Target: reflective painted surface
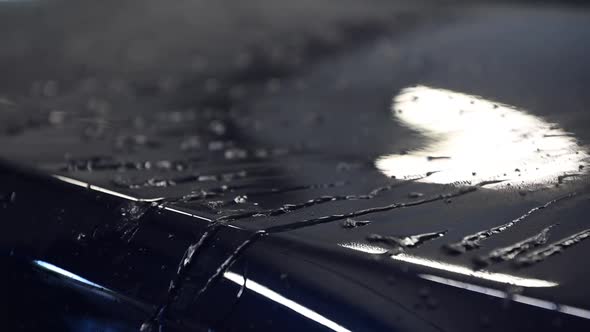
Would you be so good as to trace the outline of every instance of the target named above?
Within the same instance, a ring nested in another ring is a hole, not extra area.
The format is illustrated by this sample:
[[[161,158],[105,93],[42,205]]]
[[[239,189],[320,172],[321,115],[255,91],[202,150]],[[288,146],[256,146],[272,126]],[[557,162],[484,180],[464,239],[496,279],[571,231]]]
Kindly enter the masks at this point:
[[[4,303],[10,304],[3,327],[10,330],[120,331],[586,331],[590,325],[590,271],[584,262],[590,247],[590,188],[588,181],[590,55],[590,22],[587,8],[575,4],[456,4],[341,1],[337,7],[328,1],[296,2],[258,0],[246,7],[234,2],[180,1],[171,7],[156,1],[59,1],[0,3],[0,160],[0,262],[5,268],[0,276]]]

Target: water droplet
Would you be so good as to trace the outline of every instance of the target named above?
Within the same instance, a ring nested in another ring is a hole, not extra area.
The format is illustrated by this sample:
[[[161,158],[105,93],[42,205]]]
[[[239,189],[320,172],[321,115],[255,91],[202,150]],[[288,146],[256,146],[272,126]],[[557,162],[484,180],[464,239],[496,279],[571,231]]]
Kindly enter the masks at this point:
[[[210,201],[206,203],[209,208],[216,210],[223,206],[224,202],[222,201]]]
[[[367,225],[372,222],[368,220],[356,220],[349,218],[348,218],[342,222],[342,227],[348,229],[355,228]]]
[[[248,197],[245,195],[239,195],[234,198],[234,202],[238,204],[243,204],[247,202]]]
[[[269,154],[268,150],[264,149],[257,149],[255,152],[255,156],[259,158],[266,158],[270,155]]]
[[[417,247],[424,243],[424,242],[436,239],[445,235],[447,231],[437,232],[427,233],[401,237],[395,236],[385,236],[377,234],[372,234],[367,237],[367,240],[371,242],[378,242],[383,243],[395,248],[412,248]]]
[[[424,196],[424,194],[422,193],[416,192],[412,192],[408,194],[408,197],[411,198],[419,198]]]
[[[213,133],[219,136],[223,136],[226,133],[227,129],[226,125],[222,122],[218,120],[215,120],[210,123],[209,128]]]
[[[158,330],[156,325],[154,322],[149,321],[142,323],[142,325],[140,327],[140,332],[155,332]]]
[[[183,140],[180,145],[180,149],[183,151],[192,151],[197,150],[201,148],[201,142],[199,137],[197,136],[190,136]]]
[[[233,148],[225,151],[224,155],[226,159],[230,160],[237,159],[242,159],[246,158],[248,154],[246,150],[241,149],[237,148]]]
[[[517,258],[517,264],[521,266],[528,266],[542,261],[553,255],[558,254],[567,249],[581,242],[590,238],[590,228],[561,239],[546,246],[534,251]]]
[[[147,211],[149,209],[150,205],[133,202],[129,202],[129,203],[123,205],[120,210],[121,216],[122,216],[127,220],[131,221],[135,221],[141,218]]]

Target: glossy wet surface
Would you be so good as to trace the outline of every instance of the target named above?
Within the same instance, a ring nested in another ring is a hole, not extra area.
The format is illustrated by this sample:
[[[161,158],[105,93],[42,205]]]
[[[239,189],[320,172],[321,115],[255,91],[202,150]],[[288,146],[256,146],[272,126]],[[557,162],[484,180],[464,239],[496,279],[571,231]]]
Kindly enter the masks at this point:
[[[5,277],[7,301],[13,304],[11,325],[18,329],[105,330],[334,330],[474,331],[581,330],[590,325],[589,271],[584,262],[590,246],[588,163],[590,62],[590,13],[581,6],[490,5],[443,7],[376,2],[370,6],[345,2],[336,8],[321,1],[290,5],[292,14],[261,1],[264,12],[225,2],[210,6],[186,1],[164,9],[157,2],[94,5],[81,12],[80,5],[57,2],[0,3],[5,47],[0,54],[0,136],[0,219],[4,222],[1,245],[9,272]],[[28,311],[26,302],[38,292],[47,299]],[[34,22],[21,29],[13,29],[20,18]],[[125,315],[112,313],[115,303]]]

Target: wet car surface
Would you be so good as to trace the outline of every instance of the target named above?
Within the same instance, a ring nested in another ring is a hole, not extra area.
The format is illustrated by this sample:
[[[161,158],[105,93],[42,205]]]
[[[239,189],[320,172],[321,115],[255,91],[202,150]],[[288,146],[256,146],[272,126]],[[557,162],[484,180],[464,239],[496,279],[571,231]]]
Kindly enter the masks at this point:
[[[0,211],[4,298],[9,326],[15,330],[132,331],[248,330],[387,331],[582,331],[590,326],[586,257],[590,245],[588,165],[590,13],[586,6],[573,3],[457,3],[453,5],[375,1],[370,3],[317,1],[294,4],[257,1],[248,7],[232,1],[206,2],[182,1],[170,7],[158,2],[0,1],[0,22],[4,46],[0,53],[0,157]]]

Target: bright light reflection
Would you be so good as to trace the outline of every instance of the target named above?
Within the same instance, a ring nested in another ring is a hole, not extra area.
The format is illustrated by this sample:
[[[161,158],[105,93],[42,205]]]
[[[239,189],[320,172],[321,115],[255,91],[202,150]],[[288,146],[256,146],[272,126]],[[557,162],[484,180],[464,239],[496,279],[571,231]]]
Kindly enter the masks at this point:
[[[59,175],[53,175],[54,178],[63,182],[77,186],[82,187],[99,192],[128,200],[138,202],[156,202],[162,200],[162,198],[156,198],[146,199],[138,198],[127,195],[111,190],[74,179]]]
[[[423,148],[409,151],[405,154],[393,154],[380,157],[376,161],[376,167],[387,176],[406,178],[435,171],[437,172],[419,181],[424,182],[459,185],[501,179],[508,181],[488,187],[500,188],[510,182],[527,185],[554,182],[562,175],[580,173],[588,167],[580,169],[581,165],[587,163],[589,154],[577,144],[575,138],[569,133],[555,125],[519,109],[471,95],[423,86],[403,89],[393,100],[392,110],[394,118],[401,124],[424,135],[428,139]]]
[[[280,295],[272,290],[249,279],[244,280],[244,277],[238,274],[229,271],[224,273],[225,278],[241,286],[245,284],[246,288],[284,306],[334,331],[341,332],[349,332],[351,331],[321,315],[316,312]]]
[[[553,287],[559,285],[551,281],[522,277],[501,273],[497,273],[484,270],[474,270],[463,266],[427,259],[403,253],[390,256],[391,259],[417,265],[444,271],[482,279],[495,282],[524,287]],[[387,249],[376,246],[360,243],[351,242],[338,245],[342,247],[372,254],[383,254],[387,252]]]
[[[98,288],[105,290],[109,290],[104,287],[90,281],[82,277],[47,262],[38,260],[33,260],[33,264],[45,270],[50,271],[64,277],[93,287]]]
[[[136,202],[145,202],[152,203],[157,202],[163,200],[163,198],[155,198],[147,199],[137,198],[104,188],[97,186],[81,181],[63,176],[59,175],[53,175],[54,178],[63,182],[77,186],[86,188],[103,193],[124,199]],[[166,206],[165,205],[164,209],[172,212],[177,213],[210,222],[212,220],[207,218],[203,217],[174,208]],[[228,225],[232,228],[234,226]]]
[[[512,301],[537,307],[549,310],[559,311],[565,314],[571,315],[587,319],[590,319],[590,311],[575,307],[555,303],[548,301],[517,294],[513,294],[511,298]],[[427,280],[446,285],[467,290],[478,293],[500,298],[506,298],[510,296],[505,292],[480,286],[440,277],[432,275],[422,274],[420,277]]]

